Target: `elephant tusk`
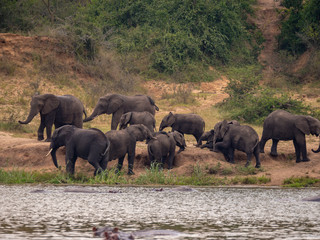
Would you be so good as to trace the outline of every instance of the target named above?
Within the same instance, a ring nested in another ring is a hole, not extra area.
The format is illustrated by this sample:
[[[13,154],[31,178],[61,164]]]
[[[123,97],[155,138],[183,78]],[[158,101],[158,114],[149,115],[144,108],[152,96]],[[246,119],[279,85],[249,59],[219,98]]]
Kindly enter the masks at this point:
[[[52,147],[47,154],[46,157],[49,156],[50,152],[51,153],[53,149]]]

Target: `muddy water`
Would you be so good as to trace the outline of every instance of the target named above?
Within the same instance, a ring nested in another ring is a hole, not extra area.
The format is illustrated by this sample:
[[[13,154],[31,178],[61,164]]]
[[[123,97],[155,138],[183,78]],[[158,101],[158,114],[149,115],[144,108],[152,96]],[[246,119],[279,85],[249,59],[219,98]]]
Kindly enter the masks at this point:
[[[140,187],[84,187],[66,186],[62,187],[50,186],[0,186],[0,239],[93,239],[92,227],[115,226],[128,233],[140,230],[159,229],[174,230],[179,233],[168,236],[150,236],[141,239],[320,239],[320,202],[313,202],[303,201],[303,199],[320,195],[320,189],[262,189],[240,188],[197,188],[193,191],[176,191],[170,188],[156,189]]]

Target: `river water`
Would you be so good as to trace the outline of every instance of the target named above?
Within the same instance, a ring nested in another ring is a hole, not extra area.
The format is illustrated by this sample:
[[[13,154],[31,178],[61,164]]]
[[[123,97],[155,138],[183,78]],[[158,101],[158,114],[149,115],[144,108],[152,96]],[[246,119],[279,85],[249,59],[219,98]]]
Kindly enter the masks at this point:
[[[14,186],[0,185],[0,239],[93,239],[92,227],[101,227],[105,226],[118,227],[121,231],[129,233],[139,230],[149,230],[153,229],[174,230],[180,233],[169,236],[150,236],[144,239],[320,239],[320,202],[303,201],[303,199],[320,195],[320,189],[280,189],[250,188],[195,188],[191,191],[177,191],[180,189],[170,188],[122,187],[63,186],[23,185]]]

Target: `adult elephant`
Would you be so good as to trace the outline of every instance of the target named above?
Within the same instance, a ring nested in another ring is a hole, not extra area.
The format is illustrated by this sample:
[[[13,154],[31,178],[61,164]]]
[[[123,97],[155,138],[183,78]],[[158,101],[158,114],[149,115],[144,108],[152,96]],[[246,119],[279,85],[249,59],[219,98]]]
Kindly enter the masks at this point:
[[[277,156],[277,145],[280,140],[289,141],[287,140],[292,140],[295,148],[296,160],[297,163],[311,161],[307,156],[306,141],[305,136],[310,134],[314,135],[319,136],[320,132],[320,121],[317,119],[307,115],[295,115],[283,110],[276,110],[268,115],[264,122],[263,127],[263,131],[260,143],[260,152],[264,154],[264,149],[266,142],[270,139],[272,139],[271,156]],[[320,144],[318,150],[313,152],[320,152]]]
[[[245,152],[247,155],[247,161],[245,166],[248,167],[251,161],[252,155],[254,155],[256,159],[256,163],[255,167],[260,169],[259,148],[259,138],[257,132],[251,127],[246,125],[242,125],[230,124],[225,120],[224,121],[217,123],[214,128],[214,135],[213,139],[215,148],[223,153],[227,161],[234,164],[234,150],[236,149]]]
[[[143,111],[145,112],[128,112],[122,115],[120,119],[120,122],[119,129],[125,129],[128,125],[141,124],[145,125],[152,133],[154,132],[156,121],[153,115],[149,112]]]
[[[196,147],[202,144],[202,141],[199,141],[205,129],[205,122],[202,118],[202,117],[196,114],[174,114],[171,112],[163,118],[161,123],[160,126],[159,131],[161,131],[165,128],[167,127],[171,127],[173,129],[170,131],[177,131],[183,134],[190,134],[194,136],[196,139],[197,143]]]
[[[100,98],[91,115],[84,120],[84,122],[90,121],[99,115],[104,114],[112,114],[111,130],[116,130],[120,120],[122,114],[129,112],[141,112],[145,111],[149,112],[153,115],[155,115],[155,110],[159,110],[154,101],[151,97],[144,95],[126,96],[118,94],[109,94]]]
[[[44,128],[46,128],[47,138],[45,141],[49,142],[51,139],[52,125],[54,124],[56,129],[60,127],[67,124],[73,125],[81,129],[83,125],[83,120],[82,116],[84,113],[87,118],[86,113],[83,105],[79,99],[73,96],[69,95],[58,96],[51,94],[44,94],[42,95],[37,95],[33,96],[29,106],[31,106],[29,114],[26,121],[19,121],[20,124],[26,124],[30,123],[35,116],[40,113],[41,120],[40,125],[37,132],[39,141],[44,140]]]
[[[135,155],[136,141],[142,141],[146,139],[152,139],[153,137],[149,129],[145,126],[141,124],[136,125],[132,125],[122,130],[112,130],[105,133],[110,142],[110,150],[109,154],[108,161],[118,159],[117,172],[119,172],[122,168],[124,159],[127,154],[128,156],[128,175],[134,175],[133,168]]]
[[[148,153],[149,159],[151,163],[157,162],[161,164],[162,168],[166,160],[168,160],[168,169],[172,169],[173,161],[174,159],[176,146],[180,147],[180,149],[178,153],[184,150],[186,146],[185,140],[182,134],[177,131],[176,131],[168,133],[164,132],[158,132],[154,134],[155,138],[148,141]]]
[[[56,129],[53,134],[52,139],[50,146],[50,151],[54,165],[58,168],[59,167],[57,163],[56,152],[59,147],[66,146],[66,154],[65,158],[66,164],[66,171],[70,174],[74,174],[74,170],[76,161],[78,157],[85,159],[95,168],[94,175],[105,170],[107,166],[108,155],[110,147],[110,143],[105,134],[98,129],[93,128],[91,129],[81,129],[76,127],[72,125],[65,125],[61,127]]]

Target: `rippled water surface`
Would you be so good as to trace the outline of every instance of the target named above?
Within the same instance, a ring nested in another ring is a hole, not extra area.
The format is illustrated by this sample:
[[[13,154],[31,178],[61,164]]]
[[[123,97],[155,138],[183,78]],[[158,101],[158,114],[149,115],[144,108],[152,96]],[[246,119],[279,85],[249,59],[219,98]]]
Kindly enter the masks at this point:
[[[197,188],[193,191],[175,191],[170,188],[163,188],[163,192],[155,189],[142,187],[84,187],[66,186],[62,187],[50,186],[0,186],[0,239],[93,239],[92,226],[101,227],[106,226],[119,227],[120,231],[129,232],[147,229],[168,229],[181,232],[177,235],[163,237],[157,236],[147,239],[320,239],[320,202],[303,201],[303,199],[320,195],[320,189],[266,189],[244,188]],[[79,189],[86,192],[77,192]]]

